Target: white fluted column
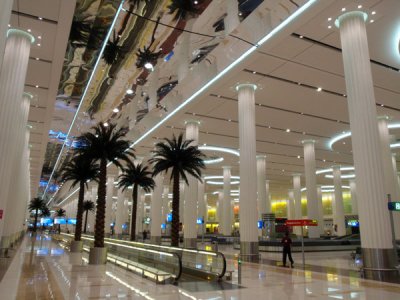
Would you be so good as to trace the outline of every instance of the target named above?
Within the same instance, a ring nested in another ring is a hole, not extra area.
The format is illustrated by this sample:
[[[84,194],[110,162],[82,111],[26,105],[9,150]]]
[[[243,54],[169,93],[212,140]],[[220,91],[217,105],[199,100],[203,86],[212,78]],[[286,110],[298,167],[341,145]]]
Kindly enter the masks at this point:
[[[350,180],[349,179],[349,183],[351,196],[352,214],[354,215],[358,215],[358,206],[357,199],[356,184],[354,179]]]
[[[18,140],[15,130],[19,125],[22,100],[31,44],[34,40],[33,36],[23,31],[12,29],[7,32],[8,35],[0,77],[0,142],[0,179],[0,209],[3,210],[3,217],[0,221],[0,237],[3,237],[4,220],[9,212],[7,209],[8,194],[10,185],[12,179],[10,175],[15,167],[14,164],[15,159],[20,159],[16,155]]]
[[[204,221],[203,225],[199,225],[198,228],[198,233],[201,234],[202,234],[203,228],[205,233],[205,230],[206,211],[205,200],[205,184],[203,179],[203,182],[198,181],[198,192],[197,211],[198,213],[197,218],[199,218],[203,220]]]
[[[197,210],[198,188],[198,180],[192,176],[187,175],[189,184],[185,186],[185,194],[184,217],[185,222],[184,229],[184,247],[191,248],[197,248]],[[197,146],[199,139],[199,121],[194,120],[186,121],[186,140],[192,140],[191,146]]]
[[[106,235],[111,233],[111,228],[110,224],[112,223],[112,209],[113,203],[114,183],[114,178],[113,176],[109,176],[107,180],[106,199],[106,205],[105,224],[105,231]]]
[[[258,220],[259,220],[263,219],[261,218],[262,214],[268,213],[267,208],[267,202],[269,202],[267,198],[267,192],[266,187],[267,189],[266,176],[266,156],[264,155],[258,155],[256,156],[257,168],[257,191],[258,213]]]
[[[92,187],[90,195],[91,200],[94,204],[95,205],[95,209],[93,212],[89,212],[88,219],[88,230],[90,233],[94,233],[95,229],[96,208],[97,206],[97,196],[98,186],[96,185]]]
[[[190,52],[191,44],[190,46],[191,34],[188,32],[182,32],[178,49],[177,61],[176,61],[178,69],[177,72],[178,78],[178,82],[181,82],[187,75],[189,70],[190,58]],[[185,29],[190,31],[193,26],[195,19],[191,17],[186,23]]]
[[[231,167],[229,166],[224,166],[223,169],[223,190],[222,211],[222,225],[220,233],[226,236],[230,236],[232,227],[231,222],[231,198],[230,193],[231,187],[230,182],[231,184]]]
[[[322,196],[323,198],[322,189],[320,185],[317,186],[317,191],[318,207],[319,219],[321,223],[322,234],[323,233],[324,235],[325,231],[324,220],[323,205]]]
[[[299,174],[294,174],[293,177],[293,182],[294,202],[294,213],[295,219],[302,219],[302,215],[301,196],[301,175]],[[296,235],[300,235],[301,233],[301,228],[299,227],[294,227],[294,231]]]
[[[397,168],[396,155],[394,152],[392,155],[392,161],[393,175],[395,179],[395,186],[394,190],[395,194],[392,197],[392,201],[400,201],[400,188],[399,179],[397,175]],[[396,239],[400,239],[400,214],[398,213],[394,213],[393,218],[394,219],[395,233]]]
[[[257,178],[256,147],[255,112],[255,94],[256,86],[252,84],[241,84],[236,87],[238,94],[239,135],[240,157],[240,194],[239,198],[240,204],[240,253],[244,259],[258,259],[258,235],[257,220],[258,216],[257,209],[257,181],[253,179]]]
[[[295,219],[294,199],[294,193],[293,189],[290,189],[288,192],[287,212],[287,217],[290,221],[290,219]]]
[[[216,220],[219,224],[219,232],[220,234],[222,230],[222,226],[223,220],[222,215],[223,203],[222,205],[223,199],[223,191],[218,191],[218,198],[216,207],[217,211],[216,212]]]
[[[162,201],[163,183],[164,177],[160,174],[154,178],[155,183],[155,187],[152,193],[151,198],[151,206],[150,210],[151,214],[151,242],[155,244],[161,244],[161,235],[162,213],[161,215],[162,207]]]
[[[179,186],[180,190],[179,191],[180,197],[179,208],[180,218],[180,222],[183,224],[185,224],[184,212],[185,202],[185,185],[186,187],[184,180],[180,180]]]
[[[302,141],[304,148],[304,156],[305,170],[307,201],[307,215],[309,219],[314,219],[318,221],[318,226],[311,226],[308,230],[308,234],[310,238],[319,238],[322,232],[322,223],[318,211],[318,201],[316,181],[316,173],[315,150],[315,140],[305,140]]]
[[[361,245],[363,250],[364,266],[372,268],[391,268],[395,265],[389,218],[389,212],[387,208],[387,201],[385,196],[384,175],[381,146],[376,118],[376,107],[367,38],[365,24],[366,14],[361,12],[349,12],[339,17],[338,22],[340,33],[344,66],[350,124],[352,135],[352,146],[356,178],[357,194],[363,205],[359,205],[359,214],[361,238]]]
[[[333,219],[336,226],[337,224],[337,235],[340,236],[344,236],[346,233],[345,221],[344,214],[344,210],[342,190],[342,186],[341,173],[340,166],[335,166],[331,167],[333,168],[334,193],[335,197],[334,196],[333,207]]]
[[[5,49],[6,45],[8,26],[10,20],[13,2],[15,2],[12,0],[3,0],[1,4],[0,17],[0,72],[1,74],[2,63]]]
[[[142,235],[143,229],[143,225],[144,207],[144,200],[145,194],[143,189],[141,188],[139,188],[138,195],[137,211],[136,220],[135,235],[141,237]],[[131,228],[131,226],[128,227]]]
[[[239,17],[239,6],[238,1],[237,1],[227,0],[229,1],[225,1],[227,14],[224,20],[225,30],[225,34],[228,35],[235,29],[239,26],[240,22]]]
[[[270,181],[268,180],[265,181],[266,198],[266,211],[267,213],[271,213],[272,211],[271,199],[270,192]]]
[[[125,203],[124,205],[125,197],[125,192],[121,190],[123,189],[118,187],[117,192],[117,200],[116,219],[114,229],[115,234],[117,235],[121,235],[123,231],[121,226],[125,223],[124,217]],[[123,174],[120,170],[119,175]]]

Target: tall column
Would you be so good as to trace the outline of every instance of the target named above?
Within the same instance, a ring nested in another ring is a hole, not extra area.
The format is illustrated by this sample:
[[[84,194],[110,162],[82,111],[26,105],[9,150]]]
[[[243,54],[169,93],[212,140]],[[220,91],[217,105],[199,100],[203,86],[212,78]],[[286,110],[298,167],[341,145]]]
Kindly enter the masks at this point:
[[[351,196],[352,214],[354,215],[358,215],[358,205],[357,200],[356,185],[355,180],[351,179],[353,180],[349,180],[349,183]]]
[[[259,251],[258,244],[258,235],[257,220],[258,216],[257,209],[257,182],[254,180],[257,176],[256,153],[255,107],[255,95],[256,85],[250,84],[241,84],[236,87],[238,94],[239,135],[240,157],[240,194],[239,198],[240,208],[240,254],[244,260],[258,260]]]
[[[180,222],[183,224],[185,224],[184,212],[185,202],[185,184],[184,180],[180,180],[180,185],[179,183],[180,191],[179,190],[180,197],[179,208],[180,218]]]
[[[294,202],[294,213],[295,219],[302,219],[302,215],[301,196],[301,175],[299,174],[294,174],[293,177],[293,182]],[[297,236],[301,234],[301,228],[299,227],[295,227],[294,230]]]
[[[34,39],[32,35],[21,30],[9,29],[8,35],[0,77],[0,140],[3,141],[0,145],[0,210],[3,210],[3,217],[0,221],[0,237],[3,236],[4,221],[8,212],[6,206],[8,199],[8,193],[11,182],[11,173],[15,166],[13,166],[17,144],[17,140],[14,129],[18,127],[20,119],[18,117],[20,113],[22,98],[30,51],[30,46]],[[3,4],[1,9],[3,11]]]
[[[323,197],[322,190],[322,189],[320,185],[318,185],[317,188],[317,193],[318,205],[318,209],[319,219],[321,223],[322,232],[324,235],[325,231],[324,220],[323,206],[322,195]]]
[[[196,228],[197,224],[197,211],[198,185],[198,181],[195,177],[188,175],[188,185],[185,186],[185,195],[184,218],[185,222],[184,229],[184,247],[189,248],[197,248],[197,232]],[[199,139],[199,121],[186,121],[186,139],[194,141],[190,144],[197,147]]]
[[[271,213],[272,211],[271,204],[270,187],[270,181],[268,180],[265,181],[266,198],[266,211],[267,213]]]
[[[307,214],[309,219],[314,219],[318,221],[318,226],[311,226],[308,230],[308,234],[310,238],[319,238],[322,232],[322,226],[320,218],[318,211],[318,201],[316,181],[316,169],[314,140],[305,140],[302,141],[304,148],[304,157],[305,171],[307,194]]]
[[[198,181],[198,194],[197,209],[198,215],[197,213],[197,218],[202,219],[204,223],[203,224],[198,226],[198,233],[202,235],[203,229],[205,233],[205,229],[206,212],[205,197],[205,185],[204,181],[202,182]]]
[[[392,155],[390,147],[390,139],[388,127],[388,116],[383,116],[378,118],[378,127],[380,139],[381,141],[382,157],[384,173],[384,180],[385,194],[389,195],[390,193],[391,201],[400,201],[400,195],[397,176],[397,172],[394,174]],[[398,213],[394,213],[393,216],[395,228],[395,235],[400,237],[400,216]]]
[[[267,198],[267,194],[266,185],[267,185],[266,178],[266,156],[264,155],[257,155],[256,157],[257,169],[257,189],[258,211],[258,220],[259,220],[263,219],[261,218],[262,214],[268,213],[267,208],[267,202],[269,202]]]
[[[125,193],[126,192],[122,191],[122,188],[118,188],[120,189],[117,189],[117,200],[116,219],[114,229],[115,233],[117,236],[122,234],[123,230],[122,231],[122,226],[124,223],[125,222],[124,217],[124,211],[125,207],[124,203],[125,199]],[[120,171],[120,176],[122,173],[122,171]]]
[[[136,237],[141,237],[142,235],[143,230],[143,226],[144,206],[144,200],[145,194],[143,189],[141,188],[139,188],[138,194],[138,198],[137,209],[135,233]],[[128,227],[131,228],[131,227],[132,226]]]
[[[160,174],[154,178],[155,183],[155,187],[152,193],[151,198],[151,207],[150,211],[151,215],[151,242],[154,244],[161,244],[161,229],[162,217],[161,213],[162,205],[162,199],[163,183],[164,177]]]
[[[1,74],[2,63],[5,49],[6,45],[8,26],[10,20],[12,7],[14,1],[12,0],[3,0],[1,4],[0,17],[0,72]]]
[[[95,206],[95,210],[94,211],[89,213],[88,220],[88,230],[90,233],[94,233],[95,229],[96,208],[97,206],[97,195],[98,187],[96,186],[92,186],[90,197],[91,197],[91,201],[93,202]]]
[[[217,211],[216,212],[216,220],[219,224],[219,233],[221,233],[222,232],[223,222],[222,214],[223,204],[222,205],[223,199],[223,191],[218,191],[218,198],[216,207]]]
[[[290,189],[288,192],[287,214],[287,218],[290,220],[291,219],[295,219],[294,200],[294,193],[293,189]]]
[[[114,184],[114,178],[113,176],[109,176],[107,180],[106,199],[106,206],[105,225],[105,231],[106,235],[111,233],[112,213],[113,200]]]
[[[223,190],[222,211],[222,225],[220,233],[221,233],[226,236],[230,236],[231,234],[232,229],[231,222],[231,212],[230,214],[231,208],[231,199],[230,192],[231,188],[230,184],[231,180],[231,167],[227,166],[223,166]]]
[[[335,199],[333,203],[333,216],[334,224],[337,225],[337,235],[340,236],[344,236],[346,233],[344,213],[343,197],[342,192],[342,188],[341,173],[340,166],[336,165],[337,166],[333,166],[333,171],[334,191]]]
[[[337,19],[340,33],[344,66],[350,124],[352,135],[352,146],[356,178],[357,194],[363,205],[359,205],[359,215],[361,230],[361,244],[363,251],[364,267],[373,269],[392,268],[395,264],[395,257],[392,243],[388,209],[385,194],[383,165],[379,134],[376,119],[376,103],[374,93],[365,23],[367,16],[364,12],[353,11],[344,14]]]
[[[235,29],[239,26],[240,22],[239,17],[239,5],[238,1],[237,1],[227,0],[229,1],[225,1],[227,6],[226,8],[227,14],[224,20],[225,28],[225,34],[228,35]]]

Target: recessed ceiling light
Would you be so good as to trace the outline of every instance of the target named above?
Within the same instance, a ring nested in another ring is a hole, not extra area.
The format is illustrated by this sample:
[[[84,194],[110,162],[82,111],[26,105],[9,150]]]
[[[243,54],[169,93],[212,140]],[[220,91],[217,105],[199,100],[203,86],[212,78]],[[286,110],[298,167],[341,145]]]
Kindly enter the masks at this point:
[[[42,45],[39,43],[36,45],[40,47]]]
[[[300,159],[301,157],[302,156],[298,155],[297,158]]]
[[[153,64],[149,62],[148,62],[144,64],[144,67],[149,70],[153,69]]]
[[[362,8],[362,5],[358,5],[358,9]]]
[[[38,39],[41,39],[42,37],[43,36],[38,36]]]
[[[43,18],[42,17],[38,17],[39,20],[43,20]]]
[[[326,162],[325,158],[324,160],[323,158],[323,162]]]
[[[28,32],[31,32],[31,29],[27,29]]]
[[[36,88],[39,88],[39,85],[35,85]]]
[[[317,89],[317,92],[321,92],[322,90],[321,86],[320,88],[319,86]]]
[[[331,21],[333,19],[330,17],[329,16],[328,21]]]
[[[228,119],[228,122],[231,122],[231,119]]]
[[[331,29],[333,27],[330,25],[329,24],[328,29]]]
[[[258,72],[254,71],[251,73],[255,74]]]
[[[287,130],[286,128],[286,132],[290,133],[288,132],[292,131],[288,128]]]
[[[370,23],[374,23],[374,20],[372,19],[371,18]]]
[[[370,14],[375,15],[376,13],[376,11],[372,11],[372,13]]]
[[[131,89],[129,89],[125,92],[129,95],[133,94],[133,90]]]
[[[384,104],[379,105],[382,107],[384,107]]]
[[[342,12],[346,11],[346,8],[343,7],[341,10]]]
[[[114,108],[113,111],[114,113],[118,113],[119,111],[119,109],[118,108]]]
[[[108,127],[110,125],[106,122],[104,122],[103,125],[104,127]]]
[[[196,0],[193,2],[196,6],[198,3],[198,1]]]
[[[8,27],[11,27],[10,23],[9,25],[8,23]]]
[[[303,37],[304,36],[300,35],[299,38],[302,39]]]
[[[37,57],[36,60],[40,60],[41,59]]]

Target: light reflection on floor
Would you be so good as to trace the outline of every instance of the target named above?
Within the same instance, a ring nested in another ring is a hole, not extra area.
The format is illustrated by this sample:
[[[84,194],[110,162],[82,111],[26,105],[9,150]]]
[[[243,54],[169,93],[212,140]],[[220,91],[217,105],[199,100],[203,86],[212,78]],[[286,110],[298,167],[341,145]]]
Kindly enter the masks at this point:
[[[242,268],[242,289],[235,288],[223,289],[222,285],[218,288],[211,288],[203,282],[193,282],[188,285],[159,285],[110,264],[106,266],[89,266],[82,258],[81,254],[70,254],[48,239],[34,239],[26,238],[23,243],[4,278],[0,283],[0,299],[90,299],[177,299],[255,299],[328,299],[400,299],[400,285],[371,281],[353,277],[342,276],[332,272],[322,273],[309,270],[291,269],[274,266],[243,263]],[[226,282],[231,286],[236,286],[238,280],[235,261],[228,260],[228,269],[235,269],[232,282]]]

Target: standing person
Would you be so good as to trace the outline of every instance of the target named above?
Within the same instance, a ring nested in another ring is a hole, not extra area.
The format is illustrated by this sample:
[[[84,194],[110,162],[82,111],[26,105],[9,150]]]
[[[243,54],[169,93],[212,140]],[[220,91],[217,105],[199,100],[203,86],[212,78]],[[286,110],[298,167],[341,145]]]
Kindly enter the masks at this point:
[[[147,238],[147,232],[145,229],[143,232],[143,240],[144,242]]]
[[[289,232],[286,232],[284,237],[282,238],[281,242],[283,245],[283,266],[286,267],[286,258],[287,254],[291,263],[291,267],[293,267],[294,262],[292,258],[291,251],[291,247],[292,241],[289,236]]]

